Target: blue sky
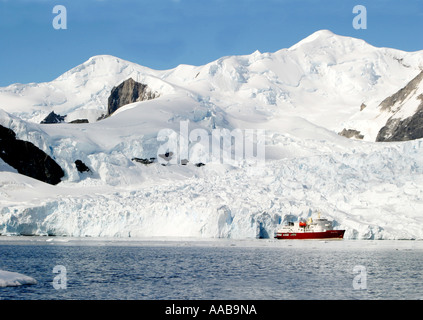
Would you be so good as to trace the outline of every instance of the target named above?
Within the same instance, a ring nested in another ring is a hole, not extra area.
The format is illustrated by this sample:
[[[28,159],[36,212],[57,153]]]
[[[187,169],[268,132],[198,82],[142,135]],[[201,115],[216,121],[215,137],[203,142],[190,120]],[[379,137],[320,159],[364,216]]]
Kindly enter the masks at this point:
[[[258,0],[26,0],[0,0],[0,87],[15,83],[22,83],[50,81],[94,55],[109,54],[155,69],[169,69],[181,64],[201,65],[228,55],[250,54],[256,50],[263,52],[272,52],[291,46],[317,30],[328,29],[338,34],[360,38],[377,47],[390,47],[408,51],[423,50],[423,0],[417,0]],[[367,9],[367,30],[355,30],[351,24],[355,16],[352,11],[355,5],[364,5]],[[53,28],[53,7],[59,4],[67,8],[67,30],[57,30]]]

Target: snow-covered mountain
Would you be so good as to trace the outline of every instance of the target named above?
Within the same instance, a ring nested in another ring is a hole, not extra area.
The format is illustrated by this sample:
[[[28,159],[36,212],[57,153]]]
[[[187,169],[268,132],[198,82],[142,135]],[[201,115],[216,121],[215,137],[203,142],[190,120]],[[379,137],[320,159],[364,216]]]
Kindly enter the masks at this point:
[[[362,40],[336,35],[329,31],[323,30],[315,33],[288,49],[283,49],[274,53],[261,53],[257,51],[250,55],[224,57],[200,67],[181,65],[174,69],[162,71],[154,70],[111,56],[95,56],[49,83],[23,85],[16,84],[0,89],[0,108],[25,120],[40,123],[51,111],[68,115],[67,122],[79,118],[86,118],[93,122],[106,112],[108,98],[113,87],[130,78],[147,85],[164,96],[175,94],[184,94],[196,99],[203,103],[215,104],[226,111],[232,111],[236,114],[238,109],[264,113],[272,116],[282,114],[299,115],[317,125],[336,130],[342,127],[341,123],[358,114],[363,103],[367,106],[365,113],[369,113],[371,104],[378,104],[390,94],[394,93],[403,87],[423,69],[422,52],[409,53],[387,48],[375,48]]]
[[[346,231],[346,238],[423,238],[421,210],[423,206],[423,163],[421,140],[387,144],[374,142],[378,133],[399,108],[381,109],[380,104],[418,76],[423,68],[423,51],[411,53],[387,48],[376,48],[361,40],[340,36],[322,29],[290,48],[271,53],[254,52],[250,55],[224,57],[203,66],[182,65],[170,70],[153,70],[112,56],[95,56],[49,83],[15,84],[0,89],[0,125],[14,130],[17,139],[29,141],[49,155],[64,169],[65,177],[60,185],[52,186],[21,175],[4,162],[0,166],[0,233],[69,235],[74,236],[140,236],[271,237],[277,226],[292,217],[306,217],[318,209]],[[243,162],[222,163],[212,156],[203,167],[193,165],[206,159],[200,141],[192,139],[188,146],[189,164],[183,165],[179,162],[164,166],[157,162],[147,165],[132,160],[157,158],[164,142],[157,137],[164,129],[179,134],[186,120],[191,134],[196,129],[207,133],[213,143],[213,130],[265,132],[265,166]],[[153,100],[135,102],[120,108],[110,116],[98,121],[106,114],[111,90],[129,78],[145,85],[157,94]],[[66,123],[38,124],[52,111],[65,117]],[[363,142],[337,135],[344,129],[356,130],[363,138]],[[75,160],[81,160],[91,171],[78,172]],[[69,124],[76,119],[88,119],[88,124]]]

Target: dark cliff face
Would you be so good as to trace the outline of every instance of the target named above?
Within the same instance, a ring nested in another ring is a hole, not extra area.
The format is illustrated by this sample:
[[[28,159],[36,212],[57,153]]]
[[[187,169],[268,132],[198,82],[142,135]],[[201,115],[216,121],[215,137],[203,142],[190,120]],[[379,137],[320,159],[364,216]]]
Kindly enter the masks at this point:
[[[30,142],[20,140],[16,139],[15,133],[10,129],[0,126],[0,156],[3,160],[5,162],[17,170],[19,173],[47,183],[55,185],[61,182],[61,178],[64,176],[64,172],[60,166],[48,155]]]
[[[149,87],[145,84],[139,83],[130,78],[122,83],[118,86],[113,88],[110,96],[108,102],[108,108],[107,115],[110,115],[118,109],[123,106],[132,103],[140,101],[150,100],[159,97],[158,93],[151,91]]]
[[[418,139],[423,138],[423,97],[421,97],[422,102],[419,107],[417,111],[414,115],[403,120],[392,118],[389,119],[384,127],[380,130],[376,139],[377,142],[384,142],[405,141]]]
[[[423,71],[421,71],[417,76],[408,83],[405,87],[401,89],[391,96],[385,99],[385,100],[381,102],[380,107],[381,111],[388,111],[395,112],[399,110],[393,110],[392,108],[395,104],[399,104],[400,105],[409,97],[413,94],[422,82],[423,78]]]
[[[42,121],[41,120],[41,124],[49,124],[60,123],[64,122],[66,116],[62,116],[57,114],[53,111]]]
[[[416,94],[416,90],[423,84],[423,71],[418,75],[403,88],[401,89],[393,95],[384,100],[380,105],[382,111],[388,111],[394,113],[392,117],[388,119],[387,123],[382,127],[377,136],[376,141],[378,142],[401,141],[405,141],[423,138],[423,95],[419,95],[417,99],[420,103],[415,113],[411,116],[405,119],[401,119],[395,118],[395,113],[399,111],[403,102],[409,98]],[[393,105],[398,105],[397,110],[393,110]]]

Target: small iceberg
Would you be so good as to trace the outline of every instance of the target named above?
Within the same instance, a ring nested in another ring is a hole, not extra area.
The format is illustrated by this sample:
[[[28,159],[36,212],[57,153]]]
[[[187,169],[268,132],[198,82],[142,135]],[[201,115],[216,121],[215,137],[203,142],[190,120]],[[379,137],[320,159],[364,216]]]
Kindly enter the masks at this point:
[[[30,285],[37,284],[37,281],[33,278],[19,273],[0,270],[0,288],[11,286]]]

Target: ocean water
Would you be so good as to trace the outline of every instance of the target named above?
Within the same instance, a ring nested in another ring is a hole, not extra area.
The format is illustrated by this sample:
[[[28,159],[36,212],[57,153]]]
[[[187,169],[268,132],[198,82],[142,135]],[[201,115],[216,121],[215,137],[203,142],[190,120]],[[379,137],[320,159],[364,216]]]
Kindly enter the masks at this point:
[[[154,300],[158,299],[261,300],[332,299],[336,300],[351,299],[369,300],[376,299],[423,299],[423,241],[349,241],[249,240],[201,240],[184,239],[162,240],[74,239],[41,237],[37,238],[20,238],[0,237],[0,270],[18,272],[34,278],[39,282],[35,285],[0,288],[0,299],[15,300],[66,300],[70,299],[85,300]]]

